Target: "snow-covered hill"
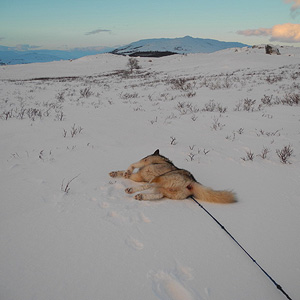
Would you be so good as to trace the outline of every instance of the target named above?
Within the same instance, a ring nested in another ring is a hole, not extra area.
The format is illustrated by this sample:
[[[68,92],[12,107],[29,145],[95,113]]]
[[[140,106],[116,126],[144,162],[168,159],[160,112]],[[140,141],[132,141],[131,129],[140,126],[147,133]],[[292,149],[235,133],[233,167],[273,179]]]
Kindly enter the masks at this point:
[[[61,50],[28,50],[24,51],[13,49],[8,47],[0,46],[0,65],[7,65],[24,64],[44,62],[48,62],[64,60],[71,60],[80,58],[86,56],[109,52],[114,49],[107,47],[103,47],[103,49],[93,50],[87,50],[89,49],[83,50],[75,49],[67,51]]]
[[[229,48],[233,48],[248,47],[247,45],[241,43],[235,42],[226,42],[210,39],[195,38],[188,36],[181,38],[167,39],[169,38],[155,39],[149,39],[141,40],[119,48],[114,50],[113,53],[118,54],[128,55],[137,54],[141,54],[145,52],[168,52],[180,54],[195,53],[210,53]]]
[[[139,58],[138,63],[141,68],[130,73],[127,65],[129,57],[107,54],[85,57],[77,60],[26,65],[0,66],[0,285],[0,298],[6,300],[52,299],[59,300],[73,299],[174,300],[258,300],[263,299],[282,300],[286,298],[264,274],[204,211],[191,200],[137,201],[123,189],[136,184],[124,179],[115,180],[107,175],[110,171],[124,169],[134,162],[158,149],[179,167],[189,170],[199,182],[215,189],[231,189],[237,194],[238,203],[230,205],[215,205],[202,203],[294,300],[300,295],[300,221],[299,217],[300,143],[300,77],[299,48],[280,48],[281,56],[266,55],[264,49],[253,48],[230,49],[208,54],[175,55],[157,59]]]

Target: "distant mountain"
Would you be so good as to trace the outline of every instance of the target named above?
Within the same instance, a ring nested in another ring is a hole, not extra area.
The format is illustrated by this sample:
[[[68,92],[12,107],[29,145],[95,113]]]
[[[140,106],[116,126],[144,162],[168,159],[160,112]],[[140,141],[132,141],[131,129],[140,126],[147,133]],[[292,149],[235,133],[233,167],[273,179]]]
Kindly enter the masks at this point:
[[[5,65],[24,64],[42,62],[48,62],[64,60],[71,60],[90,55],[94,55],[102,53],[112,52],[113,48],[106,47],[100,48],[102,47],[96,48],[77,48],[70,50],[33,50],[19,51],[14,47],[10,47],[0,46],[0,65]]]
[[[229,48],[239,48],[246,47],[249,45],[235,42],[224,42],[211,39],[193,38],[189,36],[185,36],[187,37],[170,39],[166,38],[156,39],[147,39],[138,41],[116,49],[107,47],[76,48],[71,50],[31,50],[23,49],[21,50],[15,47],[0,46],[0,65],[5,65],[24,64],[42,62],[48,62],[64,60],[71,60],[87,56],[110,52],[114,54],[135,56],[158,57],[174,54],[199,53],[209,53]]]
[[[249,47],[248,45],[236,42],[226,42],[210,39],[194,38],[189,36],[185,36],[187,37],[170,39],[165,38],[157,39],[147,39],[138,41],[116,49],[111,52],[114,54],[136,56],[160,56],[172,54],[202,53],[210,53],[221,50],[229,48],[236,48]]]

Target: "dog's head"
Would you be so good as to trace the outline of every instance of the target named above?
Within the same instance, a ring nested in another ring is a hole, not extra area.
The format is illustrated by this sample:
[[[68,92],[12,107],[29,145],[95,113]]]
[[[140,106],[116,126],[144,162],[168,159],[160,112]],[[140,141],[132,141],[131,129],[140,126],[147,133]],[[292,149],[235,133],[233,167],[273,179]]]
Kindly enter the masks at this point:
[[[161,154],[159,154],[159,149],[157,149],[152,155],[156,156]]]
[[[151,164],[164,163],[166,162],[171,163],[171,161],[167,158],[161,155],[159,151],[159,149],[158,149],[152,154],[147,156],[140,161],[143,161],[146,165]]]

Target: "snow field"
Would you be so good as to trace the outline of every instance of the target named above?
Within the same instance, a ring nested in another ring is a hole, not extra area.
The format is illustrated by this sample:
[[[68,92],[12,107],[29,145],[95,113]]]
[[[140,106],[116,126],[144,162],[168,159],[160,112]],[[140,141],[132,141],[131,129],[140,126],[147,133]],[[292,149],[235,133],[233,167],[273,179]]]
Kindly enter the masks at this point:
[[[221,206],[202,203],[233,235],[294,300],[299,293],[300,270],[299,249],[299,162],[300,152],[299,105],[288,105],[283,100],[299,94],[299,51],[294,48],[282,49],[282,56],[267,56],[257,49],[226,50],[210,54],[196,54],[155,59],[138,59],[141,69],[130,74],[126,71],[128,58],[104,54],[70,62],[9,66],[0,67],[0,134],[1,140],[0,163],[1,172],[0,231],[0,299],[172,299],[285,299],[280,292],[211,219],[191,200],[178,201],[170,200],[138,202],[123,189],[135,184],[126,180],[115,180],[108,176],[109,171],[125,169],[132,163],[158,149],[178,166],[190,170],[198,181],[215,189],[232,189],[237,194],[238,204]],[[286,164],[282,163],[276,152],[289,144],[293,151]],[[263,148],[268,150],[263,159]]]

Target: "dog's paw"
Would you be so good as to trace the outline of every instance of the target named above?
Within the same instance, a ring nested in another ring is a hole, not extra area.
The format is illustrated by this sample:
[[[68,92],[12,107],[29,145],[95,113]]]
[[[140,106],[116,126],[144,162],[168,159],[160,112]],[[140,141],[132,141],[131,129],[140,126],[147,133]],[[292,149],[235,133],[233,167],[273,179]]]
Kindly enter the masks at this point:
[[[132,173],[130,170],[126,170],[128,171],[124,172],[123,177],[127,179],[129,179]]]
[[[143,200],[143,195],[141,194],[137,194],[134,198],[137,200]]]
[[[127,194],[131,194],[134,193],[133,188],[126,188],[125,191]]]
[[[117,177],[117,172],[115,171],[113,171],[109,173],[110,177],[114,178]]]

